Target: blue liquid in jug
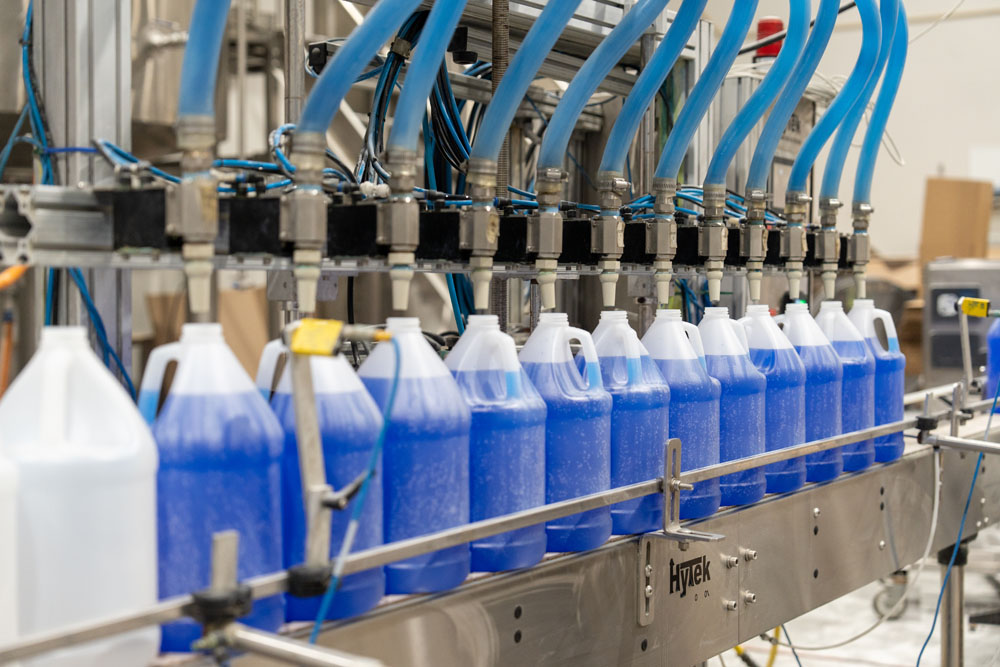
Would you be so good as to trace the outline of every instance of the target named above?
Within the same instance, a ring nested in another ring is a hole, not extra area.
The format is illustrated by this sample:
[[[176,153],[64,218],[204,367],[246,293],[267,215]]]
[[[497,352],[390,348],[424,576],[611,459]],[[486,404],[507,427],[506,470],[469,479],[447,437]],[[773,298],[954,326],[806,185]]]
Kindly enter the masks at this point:
[[[470,511],[469,490],[469,416],[464,402],[450,378],[404,378],[400,380],[383,451],[383,540],[388,543],[439,531],[468,523]],[[386,593],[393,594],[436,592],[455,587],[464,581],[470,570],[470,554],[468,544],[462,544],[386,566]],[[362,377],[363,382],[378,405],[384,409],[392,384],[392,379]]]
[[[806,369],[806,433],[805,440],[809,442],[837,435],[842,432],[842,401],[848,396],[846,387],[842,384],[843,376],[841,362],[834,348],[824,345],[811,345],[796,348]],[[844,447],[807,455],[806,460],[808,481],[817,483],[831,480],[840,475],[845,466]]]
[[[465,392],[478,398],[472,407],[470,451],[471,521],[477,521],[539,506],[545,503],[545,405],[535,394],[530,398],[518,395],[519,372],[487,371],[457,372],[456,380]],[[502,571],[528,567],[540,562],[546,550],[545,525],[539,524],[475,541],[471,545],[472,571]]]
[[[843,364],[842,427],[845,433],[874,426],[874,418],[875,362],[864,341],[834,341],[833,344]],[[857,443],[844,446],[843,451],[844,469],[850,471],[861,470],[870,466],[875,460],[874,440],[868,439]]]
[[[669,437],[681,439],[681,462],[683,472],[719,463],[720,448],[719,433],[719,404],[721,389],[719,382],[708,376],[704,366],[698,359],[681,359],[677,360],[655,360],[670,389]],[[701,518],[713,514],[720,507],[720,491],[718,478],[694,484],[693,490],[681,492],[680,519]]]
[[[992,400],[996,395],[997,387],[1000,380],[1000,319],[995,319],[988,330],[987,339],[987,376],[982,398]],[[995,412],[1000,412],[1000,404],[999,402]]]
[[[368,467],[371,453],[381,427],[380,414],[363,393],[353,392],[334,394],[317,393],[317,408],[327,481],[335,489],[341,489],[353,481]],[[275,393],[271,404],[285,432],[282,466],[282,494],[284,562],[285,568],[304,563],[307,532],[292,398],[289,394]],[[326,618],[339,619],[358,615],[374,607],[385,593],[385,579],[382,567],[346,576],[342,579]],[[370,482],[351,551],[359,551],[382,544],[382,476],[380,468]],[[322,596],[303,598],[286,595],[286,621],[314,621],[318,615]],[[347,508],[332,513],[331,556],[338,554],[354,505],[359,500],[356,495]]]
[[[874,416],[874,424],[879,425],[902,420],[904,411],[903,400],[905,381],[905,370],[906,360],[899,348],[898,339],[892,338],[888,339],[889,351],[884,350],[878,340],[869,338],[867,343],[875,359]],[[875,461],[886,462],[897,459],[902,455],[904,447],[903,432],[899,432],[879,437],[874,439]],[[993,394],[989,392],[988,397],[992,398]]]
[[[651,358],[629,359],[622,357],[600,357],[600,364],[604,386],[612,396],[613,402],[611,421],[611,488],[650,480],[663,475],[665,447],[668,438],[670,393]],[[615,504],[611,508],[613,534],[626,535],[658,530],[663,527],[663,496],[656,494]],[[578,359],[579,367],[583,359]]]
[[[279,571],[282,565],[281,490],[281,433],[258,395],[169,395],[152,430],[159,449],[158,494],[159,594],[163,598],[205,589],[210,583],[211,540],[214,532],[232,529],[239,531],[239,580]],[[187,619],[163,625],[161,648],[162,652],[186,652],[202,634],[201,625]],[[285,619],[282,596],[278,595],[255,601],[252,613],[240,622],[268,631],[276,631]]]
[[[524,369],[547,405],[546,434],[546,504],[610,489],[611,474],[610,451],[610,421],[612,402],[610,395],[602,390],[587,390],[581,375],[572,361],[557,363],[524,363]],[[610,537],[612,524],[609,508],[600,508],[548,522],[546,526],[547,550],[553,552],[582,551],[598,547]]]
[[[767,451],[779,450],[805,442],[805,373],[794,349],[750,349],[750,356],[755,366],[766,377],[765,412],[765,441]],[[766,466],[765,471],[768,493],[786,493],[800,488],[806,482],[806,465],[804,456]]]
[[[766,380],[756,369],[748,357],[741,355],[710,355],[705,357],[709,374],[719,380],[721,387],[720,412],[720,461],[724,462],[759,454],[765,452],[765,400]],[[761,467],[720,477],[721,504],[729,506],[749,504],[759,500],[765,495],[766,483],[765,470]]]

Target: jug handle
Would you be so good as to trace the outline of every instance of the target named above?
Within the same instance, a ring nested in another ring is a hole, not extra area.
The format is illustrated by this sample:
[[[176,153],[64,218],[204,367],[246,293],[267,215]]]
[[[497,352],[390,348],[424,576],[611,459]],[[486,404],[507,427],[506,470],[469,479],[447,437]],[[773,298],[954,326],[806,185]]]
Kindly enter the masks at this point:
[[[749,354],[749,344],[746,329],[748,318],[743,318],[740,320],[729,320],[731,327],[746,353]]]
[[[263,348],[259,362],[255,380],[257,387],[262,391],[266,389],[268,394],[267,398],[270,398],[274,384],[277,364],[281,357],[285,352],[285,345],[280,338],[268,342]]]
[[[159,397],[162,393],[165,371],[169,363],[173,361],[180,362],[181,343],[174,342],[159,346],[152,351],[147,359],[142,381],[139,392],[155,391]]]
[[[695,323],[687,322],[682,322],[681,325],[683,330],[686,334],[698,357],[703,359],[705,357],[705,353],[702,339],[700,335],[700,331]]]
[[[642,353],[641,344],[635,332],[629,327],[622,326],[616,329],[617,334],[621,340],[625,354],[627,373],[627,386],[632,386],[641,382],[641,363]]]
[[[501,368],[504,372],[506,383],[506,399],[518,398],[522,395],[521,372],[521,366],[518,359],[516,347],[512,338],[501,331],[491,331],[483,337],[484,347],[489,354],[499,356]],[[465,356],[454,371],[459,372],[465,371],[470,363],[471,354]]]
[[[576,340],[580,342],[583,351],[587,372],[586,378],[590,390],[603,388],[603,383],[600,371],[599,360],[593,340],[590,333],[583,329],[572,327],[564,328],[565,344],[568,345],[571,341]]]
[[[888,311],[881,309],[874,309],[874,320],[880,320],[882,321],[886,331],[889,352],[898,352],[900,351],[897,333],[891,315]],[[872,337],[876,339],[874,328],[874,321],[872,323]]]

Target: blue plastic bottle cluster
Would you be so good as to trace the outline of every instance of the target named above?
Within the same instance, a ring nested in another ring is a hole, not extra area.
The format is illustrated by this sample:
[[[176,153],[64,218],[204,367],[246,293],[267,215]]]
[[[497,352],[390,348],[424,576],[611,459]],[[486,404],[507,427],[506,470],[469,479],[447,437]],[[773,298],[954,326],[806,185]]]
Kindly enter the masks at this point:
[[[991,399],[996,393],[997,387],[1000,382],[1000,319],[995,319],[988,330],[987,339],[987,377],[984,389],[984,396]],[[1000,413],[1000,405],[996,411]]]

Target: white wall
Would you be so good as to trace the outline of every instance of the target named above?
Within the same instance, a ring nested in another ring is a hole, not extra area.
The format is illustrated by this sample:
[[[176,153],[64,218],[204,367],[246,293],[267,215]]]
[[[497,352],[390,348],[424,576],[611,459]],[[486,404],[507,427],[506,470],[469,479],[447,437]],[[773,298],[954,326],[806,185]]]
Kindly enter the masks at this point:
[[[905,158],[905,167],[898,166],[882,150],[876,167],[872,199],[875,206],[871,234],[875,250],[886,257],[915,257],[918,251],[922,216],[925,178],[934,175],[988,178],[1000,186],[1000,166],[990,179],[991,167],[973,166],[972,152],[1000,151],[1000,3],[995,0],[967,0],[954,16],[911,45],[901,89],[888,128]],[[851,9],[843,14],[819,69],[826,75],[848,75],[856,59],[862,36],[856,11]],[[911,36],[917,34],[955,3],[951,0],[907,0]],[[710,0],[705,15],[716,23],[718,36],[734,0]],[[849,211],[858,149],[851,149],[840,191]],[[788,8],[785,0],[760,0],[758,16],[787,16]],[[850,231],[850,212],[841,212],[841,231]],[[864,122],[855,141],[860,144],[865,126]],[[821,171],[825,162],[825,151],[816,167]],[[820,2],[812,0],[814,11]]]

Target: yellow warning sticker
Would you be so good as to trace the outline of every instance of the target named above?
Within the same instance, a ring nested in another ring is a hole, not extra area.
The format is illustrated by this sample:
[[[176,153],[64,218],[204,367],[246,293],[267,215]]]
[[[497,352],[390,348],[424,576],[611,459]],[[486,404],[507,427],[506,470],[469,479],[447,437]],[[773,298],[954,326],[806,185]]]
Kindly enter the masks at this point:
[[[335,320],[311,319],[307,318],[300,321],[299,326],[293,331],[291,339],[291,349],[293,353],[302,355],[327,356],[333,355],[343,327],[343,322]]]
[[[989,313],[989,300],[965,297],[960,300],[960,305],[962,312],[971,317],[988,317]]]

